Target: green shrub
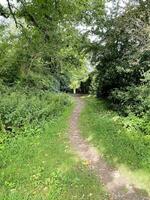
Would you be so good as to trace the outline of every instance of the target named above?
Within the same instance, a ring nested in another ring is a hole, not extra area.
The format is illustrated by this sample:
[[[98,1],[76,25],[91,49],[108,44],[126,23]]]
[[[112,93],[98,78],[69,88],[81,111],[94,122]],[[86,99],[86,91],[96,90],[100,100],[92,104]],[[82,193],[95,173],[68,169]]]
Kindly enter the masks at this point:
[[[34,134],[38,132],[43,126],[42,124],[46,122],[54,119],[64,111],[65,107],[71,103],[70,99],[67,95],[63,94],[56,94],[47,92],[19,91],[10,91],[8,92],[3,94],[1,99],[0,100],[0,129],[1,135],[7,134],[5,135],[10,136],[15,136],[19,134]],[[0,136],[3,138],[5,137]]]
[[[21,86],[25,86],[26,88],[30,88],[31,90],[31,88],[35,89],[35,88],[39,90],[47,90],[51,91],[56,92],[60,91],[60,84],[58,80],[48,72],[47,71],[47,75],[37,72],[30,72],[27,76],[23,77],[20,82],[21,84]]]
[[[142,116],[143,115],[149,110],[150,110],[150,91],[148,86],[143,85],[138,87],[134,86],[127,87],[124,89],[116,89],[112,91],[109,97],[110,102],[113,107],[114,108],[122,114],[127,115],[131,113],[131,112],[138,116]]]

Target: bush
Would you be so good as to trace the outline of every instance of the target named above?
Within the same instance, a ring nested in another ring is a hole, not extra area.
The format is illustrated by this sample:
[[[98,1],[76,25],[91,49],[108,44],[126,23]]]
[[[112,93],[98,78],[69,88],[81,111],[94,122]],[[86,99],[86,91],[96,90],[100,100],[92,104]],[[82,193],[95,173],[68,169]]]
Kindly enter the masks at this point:
[[[122,114],[127,115],[131,113],[131,112],[138,116],[143,116],[146,112],[150,110],[150,91],[148,86],[145,85],[137,87],[135,86],[126,87],[125,89],[114,89],[109,96],[109,100],[110,100],[112,106],[118,111]]]
[[[14,91],[12,90],[8,92],[3,94],[1,99],[0,100],[0,131],[2,136],[0,137],[4,138],[4,135],[8,137],[9,136],[15,136],[19,134],[21,134],[25,135],[31,133],[29,134],[33,134],[38,133],[42,126],[43,128],[43,123],[54,119],[64,111],[65,107],[71,103],[70,99],[67,95],[63,94],[57,94],[46,92],[41,92],[43,91],[38,92],[20,91]]]
[[[121,123],[126,129],[127,130],[132,134],[133,132],[140,133],[144,135],[150,135],[150,117],[148,115],[143,117],[140,117],[142,118],[135,116],[133,113],[131,114],[127,117],[122,117],[118,118],[121,119],[121,121],[120,119]]]
[[[60,91],[60,84],[58,80],[48,72],[46,73],[49,75],[41,74],[38,72],[30,72],[27,76],[23,77],[20,82],[21,86],[25,86],[24,87],[32,89],[33,87],[34,91],[36,87],[37,90],[48,90],[53,92],[57,92]]]

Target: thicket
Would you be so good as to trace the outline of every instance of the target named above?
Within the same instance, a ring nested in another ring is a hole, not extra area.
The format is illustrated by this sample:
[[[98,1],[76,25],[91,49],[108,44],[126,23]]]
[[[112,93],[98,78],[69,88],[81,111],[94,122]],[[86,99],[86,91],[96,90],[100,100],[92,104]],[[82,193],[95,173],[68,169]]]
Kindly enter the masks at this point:
[[[93,24],[91,31],[95,38],[95,39],[88,48],[91,53],[91,59],[96,68],[91,75],[90,89],[91,93],[95,93],[99,97],[106,99],[111,107],[116,110],[122,115],[129,116],[129,121],[135,122],[134,125],[139,127],[144,134],[150,134],[150,123],[149,125],[150,117],[150,30],[150,1],[141,1],[137,2],[133,1],[128,4],[122,9],[116,1],[114,2],[112,10],[106,11],[105,14],[100,16],[98,8],[95,12]]]

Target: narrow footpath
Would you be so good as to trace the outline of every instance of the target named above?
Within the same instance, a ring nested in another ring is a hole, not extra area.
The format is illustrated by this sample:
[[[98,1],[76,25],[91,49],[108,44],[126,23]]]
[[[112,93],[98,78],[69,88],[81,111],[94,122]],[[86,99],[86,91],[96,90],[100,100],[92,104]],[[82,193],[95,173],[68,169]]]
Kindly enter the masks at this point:
[[[84,139],[81,137],[80,132],[78,125],[79,117],[81,112],[84,107],[84,101],[81,97],[77,96],[75,99],[76,105],[74,110],[70,119],[70,131],[69,129],[70,137],[70,142],[73,149],[78,155],[81,159],[89,163],[89,168],[94,171],[95,171],[96,175],[100,178],[101,182],[104,184],[107,191],[110,195],[110,200],[150,200],[150,198],[142,196],[142,190],[137,188],[130,184],[126,177],[125,177],[116,169],[114,169],[107,165],[105,161],[100,156],[96,149],[92,146]]]

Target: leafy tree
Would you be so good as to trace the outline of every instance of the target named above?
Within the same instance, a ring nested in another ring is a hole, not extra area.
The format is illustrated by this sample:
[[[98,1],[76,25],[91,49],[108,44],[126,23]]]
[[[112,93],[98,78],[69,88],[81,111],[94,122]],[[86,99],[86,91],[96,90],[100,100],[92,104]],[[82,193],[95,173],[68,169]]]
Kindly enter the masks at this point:
[[[52,88],[53,82],[57,83],[55,90],[66,90],[69,85],[71,76],[73,70],[79,70],[85,58],[85,53],[81,50],[82,37],[76,27],[76,25],[82,17],[82,11],[86,8],[84,3],[69,1],[40,1],[36,0],[30,1],[20,0],[16,5],[8,0],[8,8],[1,7],[1,15],[6,18],[13,18],[17,28],[18,28],[16,34],[8,34],[9,36],[7,40],[9,55],[1,57],[5,58],[1,62],[1,77],[9,84],[15,84],[19,82],[30,87],[37,87],[45,89]],[[12,43],[10,48],[10,38],[12,38]]]
[[[140,86],[144,84],[146,88],[146,83],[143,83],[142,79],[144,79],[145,75],[150,68],[149,61],[150,61],[149,52],[149,46],[150,42],[149,33],[149,12],[147,12],[147,8],[150,6],[148,1],[141,1],[137,4],[132,4],[128,6],[120,13],[116,13],[111,15],[107,13],[105,15],[96,17],[95,19],[93,28],[91,32],[96,35],[96,39],[89,48],[92,53],[92,62],[95,63],[97,71],[97,80],[98,84],[97,91],[97,96],[99,96],[110,99],[112,103],[120,109],[122,107],[124,111],[126,106],[133,111],[137,110],[138,104],[141,104],[142,98],[135,100],[136,93],[131,92],[136,91],[135,88]],[[136,104],[136,105],[132,110],[132,105]],[[141,109],[138,113],[142,113]],[[143,112],[145,109],[143,106]]]

